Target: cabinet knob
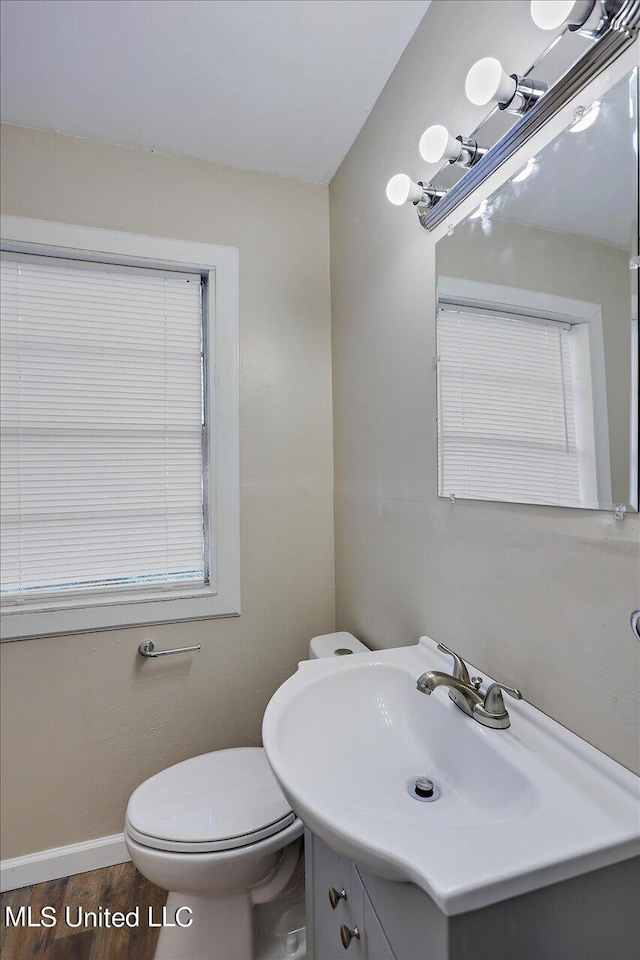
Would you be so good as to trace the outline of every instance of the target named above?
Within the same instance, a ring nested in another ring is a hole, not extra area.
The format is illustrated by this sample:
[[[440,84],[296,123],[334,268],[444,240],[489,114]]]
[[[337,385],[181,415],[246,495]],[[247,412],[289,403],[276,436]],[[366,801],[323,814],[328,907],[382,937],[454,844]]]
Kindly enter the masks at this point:
[[[343,923],[340,928],[340,935],[343,947],[347,950],[353,938],[359,940],[360,940],[360,932],[358,927],[356,925],[352,930]]]
[[[347,901],[347,893],[344,888],[339,891],[333,887],[329,887],[329,899],[331,907],[335,910],[338,904],[341,899]]]

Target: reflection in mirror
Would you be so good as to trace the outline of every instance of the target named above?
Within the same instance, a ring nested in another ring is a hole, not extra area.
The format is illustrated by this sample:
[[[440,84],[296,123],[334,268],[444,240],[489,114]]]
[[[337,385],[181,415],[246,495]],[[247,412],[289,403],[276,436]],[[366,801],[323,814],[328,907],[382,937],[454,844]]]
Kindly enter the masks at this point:
[[[557,505],[610,510],[616,502],[638,508],[638,269],[629,269],[638,255],[637,70],[573,118],[572,124],[437,244],[438,492],[440,496]]]

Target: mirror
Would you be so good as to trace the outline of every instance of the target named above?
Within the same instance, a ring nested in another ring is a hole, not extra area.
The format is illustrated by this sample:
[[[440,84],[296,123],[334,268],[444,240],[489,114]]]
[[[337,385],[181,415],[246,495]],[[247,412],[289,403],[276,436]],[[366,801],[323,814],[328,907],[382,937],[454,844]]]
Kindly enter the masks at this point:
[[[615,503],[638,509],[638,78],[635,70],[573,119],[570,125],[437,244],[437,290],[438,494],[446,497],[545,504],[611,510]]]

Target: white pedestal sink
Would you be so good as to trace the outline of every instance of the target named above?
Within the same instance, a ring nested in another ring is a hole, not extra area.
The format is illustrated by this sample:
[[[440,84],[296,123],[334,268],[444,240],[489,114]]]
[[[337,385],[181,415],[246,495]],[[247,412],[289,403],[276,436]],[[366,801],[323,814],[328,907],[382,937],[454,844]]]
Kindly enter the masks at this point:
[[[270,763],[294,810],[310,829],[339,852],[388,880],[411,881],[428,893],[442,911],[450,916],[484,906],[639,855],[640,851],[640,778],[524,701],[507,701],[512,725],[504,731],[484,727],[461,712],[441,688],[428,697],[416,690],[416,678],[426,670],[451,671],[451,660],[424,636],[417,645],[350,657],[303,662],[271,699],[263,721],[263,743]],[[421,774],[433,780],[441,795],[433,803],[417,802],[409,788]]]

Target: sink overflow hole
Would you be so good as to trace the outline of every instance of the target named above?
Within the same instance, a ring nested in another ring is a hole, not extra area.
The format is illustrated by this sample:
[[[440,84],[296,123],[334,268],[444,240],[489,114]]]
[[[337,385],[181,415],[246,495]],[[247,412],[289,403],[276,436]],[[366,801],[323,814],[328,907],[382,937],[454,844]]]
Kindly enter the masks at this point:
[[[427,776],[420,776],[409,782],[408,787],[409,793],[413,798],[422,802],[432,802],[438,799],[440,795],[440,790]]]

